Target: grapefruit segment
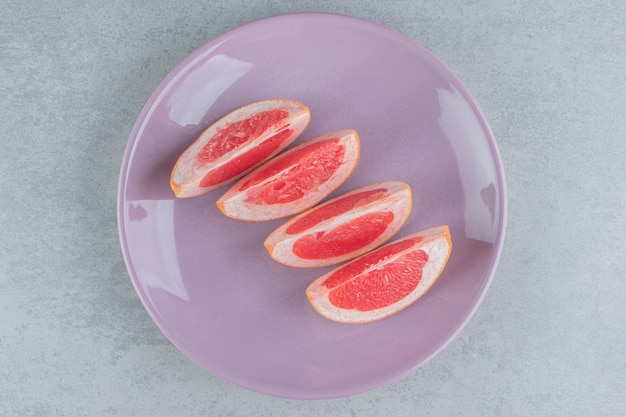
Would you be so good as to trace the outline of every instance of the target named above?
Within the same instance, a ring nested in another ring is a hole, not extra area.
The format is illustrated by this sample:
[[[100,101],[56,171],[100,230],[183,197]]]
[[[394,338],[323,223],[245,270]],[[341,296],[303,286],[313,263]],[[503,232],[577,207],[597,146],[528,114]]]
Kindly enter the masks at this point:
[[[318,267],[336,264],[353,258],[371,250],[387,241],[402,227],[411,212],[412,206],[411,190],[408,184],[398,181],[388,181],[369,185],[353,190],[318,205],[287,221],[268,236],[264,243],[271,257],[277,261],[286,265],[298,267]]]
[[[217,206],[225,215],[236,219],[250,221],[263,221],[283,218],[303,211],[318,203],[336,189],[350,176],[358,161],[360,149],[358,134],[353,130],[340,130],[311,138],[284,152],[250,172],[237,182],[218,199]]]
[[[306,106],[296,101],[280,99],[275,99],[253,103],[233,111],[211,125],[180,155],[171,172],[170,185],[176,197],[192,197],[202,195],[231,183],[244,175],[255,167],[278,153],[295,140],[307,126],[310,120],[310,112]]]
[[[329,272],[312,282],[306,291],[308,299],[317,312],[328,319],[345,323],[366,323],[386,318],[406,308],[427,292],[438,278],[445,267],[451,252],[452,246],[448,225],[444,225],[427,229],[387,244]]]

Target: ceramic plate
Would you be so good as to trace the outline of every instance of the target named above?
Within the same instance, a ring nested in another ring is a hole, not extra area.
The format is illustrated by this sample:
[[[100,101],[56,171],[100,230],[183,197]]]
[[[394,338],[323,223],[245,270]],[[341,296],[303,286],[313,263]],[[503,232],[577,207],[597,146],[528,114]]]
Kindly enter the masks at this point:
[[[345,16],[318,14],[300,14],[275,17],[250,23],[214,39],[191,54],[170,73],[152,95],[136,122],[124,155],[119,185],[118,220],[122,247],[129,274],[143,304],[159,328],[185,354],[212,374],[254,391],[280,397],[315,399],[338,397],[363,392],[388,383],[427,363],[455,337],[477,308],[493,277],[503,243],[506,214],[506,192],[501,160],[489,126],[466,88],[444,64],[411,39],[377,24]],[[383,321],[359,325],[340,324],[321,317],[311,307],[304,292],[309,283],[331,268],[294,269],[272,261],[261,243],[281,222],[242,223],[222,216],[214,203],[222,191],[191,199],[175,199],[169,185],[170,171],[180,153],[211,123],[244,104],[271,98],[287,98],[303,102],[311,109],[311,123],[296,143],[314,135],[345,128],[357,129],[361,140],[361,159],[352,176],[333,195],[374,182],[399,179],[412,185],[415,210],[397,238],[439,224],[449,224],[454,247],[447,267],[433,288],[412,306]]]

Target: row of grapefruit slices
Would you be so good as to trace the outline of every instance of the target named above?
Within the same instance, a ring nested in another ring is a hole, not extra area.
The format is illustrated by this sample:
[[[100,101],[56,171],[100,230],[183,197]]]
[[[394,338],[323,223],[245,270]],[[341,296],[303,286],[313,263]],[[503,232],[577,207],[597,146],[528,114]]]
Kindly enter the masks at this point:
[[[355,130],[340,130],[311,138],[291,148],[285,149],[309,126],[310,112],[306,105],[290,100],[267,100],[247,105],[232,112],[210,126],[179,157],[172,171],[170,185],[176,196],[182,198],[202,195],[235,182],[217,201],[220,211],[231,218],[248,221],[266,221],[294,216],[269,235],[264,243],[271,257],[282,264],[297,267],[318,267],[346,263],[313,281],[306,290],[309,301],[320,314],[332,320],[347,323],[364,323],[385,318],[405,308],[424,294],[437,279],[447,263],[451,250],[449,226],[444,225],[427,229],[379,247],[399,231],[411,214],[412,198],[410,186],[402,181],[388,181],[368,185],[322,202],[351,175],[359,159],[361,142]]]

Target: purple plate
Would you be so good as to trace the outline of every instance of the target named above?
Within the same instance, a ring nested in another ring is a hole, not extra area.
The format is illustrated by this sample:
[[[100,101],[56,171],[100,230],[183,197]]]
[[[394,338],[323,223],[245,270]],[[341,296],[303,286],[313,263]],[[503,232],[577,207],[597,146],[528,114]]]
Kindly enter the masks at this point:
[[[379,387],[425,364],[455,337],[477,309],[494,275],[504,239],[506,219],[506,191],[503,168],[495,140],[475,101],[454,74],[428,51],[407,37],[380,25],[350,17],[324,14],[298,14],[274,17],[247,24],[214,39],[191,54],[170,73],[151,96],[136,123],[125,152],[119,181],[118,220],[122,249],[133,285],[153,320],[172,343],[204,369],[224,379],[257,392],[288,398],[317,399],[346,396]],[[396,238],[439,224],[449,224],[454,247],[447,267],[430,291],[410,307],[389,318],[369,324],[351,325],[332,322],[315,313],[304,293],[309,283],[331,268],[299,269],[283,266],[270,259],[261,242],[282,222],[248,223],[225,218],[214,205],[222,191],[191,199],[175,199],[169,185],[169,174],[179,154],[211,123],[241,105],[269,98],[288,98],[306,103],[311,111],[311,123],[298,141],[333,130],[351,128],[359,131],[362,157],[353,174],[334,195],[374,182],[399,179],[412,185],[415,210]]]

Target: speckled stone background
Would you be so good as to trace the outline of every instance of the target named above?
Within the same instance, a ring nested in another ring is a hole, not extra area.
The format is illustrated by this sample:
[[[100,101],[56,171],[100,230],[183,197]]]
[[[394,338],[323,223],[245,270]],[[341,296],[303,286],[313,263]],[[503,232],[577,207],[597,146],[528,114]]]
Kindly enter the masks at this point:
[[[375,0],[319,1],[227,0],[203,1],[44,1],[0,0],[0,416],[592,416],[626,416],[626,3],[622,1],[435,1]],[[323,401],[298,401],[278,399],[250,392],[211,376],[187,359],[156,328],[135,294],[123,263],[116,227],[116,185],[123,152],[134,121],[154,88],[181,59],[213,37],[247,22],[272,15],[303,11],[335,12],[365,18],[391,27],[418,41],[449,65],[476,96],[498,139],[507,172],[510,205],[508,235],[496,278],[481,307],[456,340],[442,353],[423,368],[383,388],[348,398]]]

